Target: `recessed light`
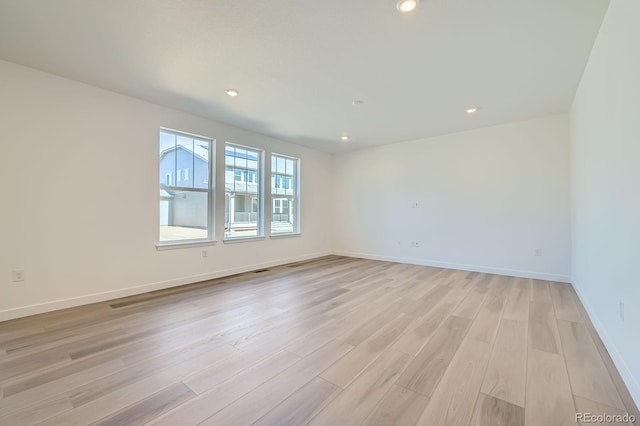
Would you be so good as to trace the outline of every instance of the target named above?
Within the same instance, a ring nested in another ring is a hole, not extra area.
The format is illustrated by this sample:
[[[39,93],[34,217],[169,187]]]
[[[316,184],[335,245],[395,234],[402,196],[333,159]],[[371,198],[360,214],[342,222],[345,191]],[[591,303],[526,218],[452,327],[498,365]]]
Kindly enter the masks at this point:
[[[347,135],[344,135],[339,138],[343,141],[346,141],[350,139],[351,138]]]
[[[227,95],[232,96],[230,97],[235,97],[239,95],[239,92],[235,89],[227,89],[226,91]]]
[[[364,104],[364,101],[359,99],[356,99],[352,101],[352,105],[360,105]]]
[[[479,111],[479,107],[470,107],[465,110],[466,113],[472,115],[470,114],[474,114]]]
[[[420,0],[399,0],[397,4],[397,10],[401,12],[402,13],[408,13],[416,9],[418,5],[419,1]]]

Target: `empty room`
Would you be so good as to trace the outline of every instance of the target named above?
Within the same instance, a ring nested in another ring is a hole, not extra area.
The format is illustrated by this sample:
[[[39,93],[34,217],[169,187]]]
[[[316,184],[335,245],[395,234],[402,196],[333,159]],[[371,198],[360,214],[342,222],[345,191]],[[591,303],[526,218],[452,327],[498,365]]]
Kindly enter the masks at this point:
[[[467,426],[640,425],[640,166],[640,3],[636,0],[235,0],[0,0],[0,179],[4,184],[0,215],[0,425],[388,425]]]

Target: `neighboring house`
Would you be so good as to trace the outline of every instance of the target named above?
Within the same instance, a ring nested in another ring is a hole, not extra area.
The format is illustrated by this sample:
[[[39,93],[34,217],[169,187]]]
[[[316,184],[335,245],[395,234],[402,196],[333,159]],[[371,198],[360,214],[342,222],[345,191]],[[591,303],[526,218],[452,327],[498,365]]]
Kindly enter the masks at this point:
[[[227,148],[225,154],[225,229],[238,228],[256,228],[259,206],[258,188],[259,186],[258,165],[258,159],[255,154],[242,150],[231,149]]]
[[[205,189],[208,187],[209,173],[208,163],[209,159],[209,149],[205,146],[196,144],[195,150],[182,145],[178,145],[162,151],[160,161],[160,184],[173,187],[192,188],[201,188]],[[161,198],[160,205],[160,225],[192,227],[207,229],[207,194],[202,192],[188,192],[166,188],[160,191]]]
[[[225,153],[225,229],[255,228],[257,223],[259,204],[258,191],[259,179],[257,167],[259,158],[250,151],[246,152],[231,149],[227,149]],[[290,203],[295,191],[292,173],[281,173],[273,169],[271,179],[272,207],[272,221],[293,224],[294,210]]]
[[[288,222],[293,224],[294,207],[292,204],[295,193],[294,171],[277,170],[272,161],[271,191],[272,193],[272,221],[277,222]]]
[[[257,167],[258,159],[254,154],[238,152],[228,148],[225,153],[225,228],[253,228],[257,226],[259,204],[258,191],[259,179]],[[171,187],[198,188],[207,188],[209,176],[208,172],[209,152],[207,148],[196,144],[195,152],[181,144],[162,151],[160,162],[160,184]],[[207,227],[207,218],[202,212],[207,212],[207,199],[204,193],[182,191],[166,188],[160,191],[160,226]],[[271,178],[272,204],[272,220],[276,222],[293,223],[294,208],[290,202],[295,190],[292,174],[273,172]]]

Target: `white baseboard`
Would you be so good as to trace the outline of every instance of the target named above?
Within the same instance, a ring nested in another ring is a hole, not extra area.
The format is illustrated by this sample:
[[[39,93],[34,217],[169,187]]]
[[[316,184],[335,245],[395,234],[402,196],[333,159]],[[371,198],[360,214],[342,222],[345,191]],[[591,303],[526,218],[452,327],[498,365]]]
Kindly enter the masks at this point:
[[[574,276],[571,283],[583,305],[604,345],[609,353],[615,366],[618,370],[637,407],[640,407],[640,382],[634,377],[625,360],[604,326],[596,314],[585,295],[580,291],[580,286]]]
[[[333,254],[350,257],[378,260],[427,266],[468,271],[527,278],[569,283],[571,281],[569,276],[529,271],[474,265],[462,264],[426,259],[394,257],[352,252],[334,251]]]
[[[499,268],[460,264],[430,260],[407,258],[400,258],[359,253],[332,251],[317,253],[238,267],[164,281],[152,283],[110,291],[57,300],[0,311],[0,321],[4,321],[42,313],[120,298],[157,290],[218,278],[248,271],[316,258],[332,254],[344,256],[413,264],[496,274],[564,282],[570,282],[569,277],[557,275]]]
[[[58,300],[0,311],[0,321],[4,321],[48,312],[120,298],[162,289],[214,279],[258,269],[266,268],[331,255],[331,251],[312,254],[242,266],[204,274],[194,275],[177,279],[145,284],[121,289]]]

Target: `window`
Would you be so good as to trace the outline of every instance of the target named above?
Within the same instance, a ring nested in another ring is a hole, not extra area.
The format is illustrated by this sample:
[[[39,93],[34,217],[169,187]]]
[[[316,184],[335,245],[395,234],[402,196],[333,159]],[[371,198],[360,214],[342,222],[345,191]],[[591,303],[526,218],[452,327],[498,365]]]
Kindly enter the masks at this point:
[[[183,169],[179,169],[177,174],[178,178],[178,182],[184,183],[184,182],[189,180],[188,174],[189,170],[189,168],[185,168]]]
[[[299,167],[299,159],[273,154],[271,160],[271,192],[273,201],[272,206],[271,231],[272,235],[295,233],[299,232],[299,216],[298,212],[299,200],[299,195],[298,191],[299,183],[298,177]]]
[[[210,184],[212,173],[212,161],[211,156],[213,141],[192,135],[161,129],[159,140],[160,210],[160,220],[159,239],[160,243],[195,242],[213,240],[213,190]],[[189,179],[189,170],[193,170],[192,179]]]
[[[293,178],[292,176],[288,176],[276,174],[272,174],[272,183],[276,189],[293,189],[292,182]]]
[[[225,147],[225,239],[263,236],[261,207],[262,193],[260,182],[262,163],[262,152],[253,148],[244,147],[228,143]]]

